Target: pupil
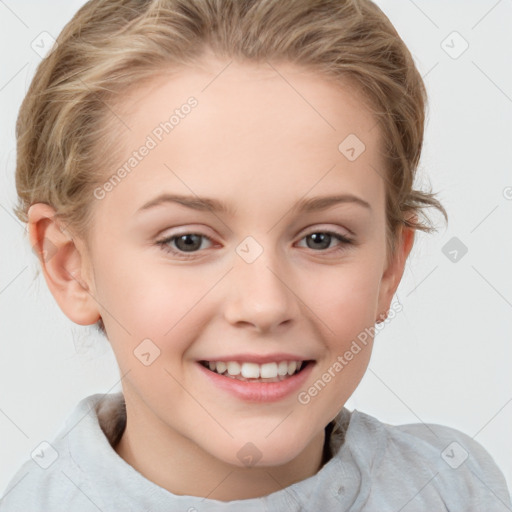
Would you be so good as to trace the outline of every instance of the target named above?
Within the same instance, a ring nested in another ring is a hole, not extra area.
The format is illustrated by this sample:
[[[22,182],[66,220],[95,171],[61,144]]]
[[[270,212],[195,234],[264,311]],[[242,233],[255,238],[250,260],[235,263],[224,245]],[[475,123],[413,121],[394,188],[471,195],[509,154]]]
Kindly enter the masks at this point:
[[[330,235],[326,233],[314,233],[308,236],[316,243],[320,243],[321,244],[321,248],[325,248],[329,247],[331,235]],[[311,248],[318,248],[318,245],[311,247],[309,243],[308,246]]]
[[[191,252],[189,251],[200,248],[200,239],[199,235],[189,234],[185,234],[187,235],[182,235],[176,239],[176,243],[180,249]],[[179,243],[184,241],[184,246],[180,248]],[[195,240],[191,239],[195,236]]]

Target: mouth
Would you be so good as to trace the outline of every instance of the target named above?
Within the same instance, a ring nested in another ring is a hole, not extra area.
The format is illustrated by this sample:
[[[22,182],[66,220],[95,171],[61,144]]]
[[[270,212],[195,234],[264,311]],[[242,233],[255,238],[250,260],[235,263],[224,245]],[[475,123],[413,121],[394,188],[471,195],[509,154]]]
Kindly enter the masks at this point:
[[[235,380],[244,382],[263,383],[272,383],[281,382],[297,375],[313,364],[315,360],[293,360],[289,360],[273,361],[260,364],[254,362],[234,360],[224,361],[210,361],[202,360],[198,362],[212,373]]]

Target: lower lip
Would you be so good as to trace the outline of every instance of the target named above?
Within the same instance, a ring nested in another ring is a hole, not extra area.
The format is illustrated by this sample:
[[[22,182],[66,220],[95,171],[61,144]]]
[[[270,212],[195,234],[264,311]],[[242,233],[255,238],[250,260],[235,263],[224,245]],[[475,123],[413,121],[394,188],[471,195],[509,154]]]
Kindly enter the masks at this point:
[[[300,372],[293,375],[280,382],[247,382],[223,376],[208,369],[198,362],[199,368],[214,385],[230,393],[240,399],[253,402],[274,402],[284,398],[297,391],[303,384],[310,375],[315,363],[311,361]]]

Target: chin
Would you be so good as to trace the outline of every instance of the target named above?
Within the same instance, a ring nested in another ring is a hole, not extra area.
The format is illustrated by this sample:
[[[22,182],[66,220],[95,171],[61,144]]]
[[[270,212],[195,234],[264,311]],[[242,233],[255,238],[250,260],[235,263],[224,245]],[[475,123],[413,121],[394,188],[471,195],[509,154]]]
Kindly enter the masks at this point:
[[[298,456],[306,449],[307,445],[296,441],[295,437],[285,435],[271,440],[272,435],[267,439],[263,436],[255,436],[251,442],[251,436],[243,436],[247,440],[241,442],[242,436],[237,436],[225,445],[222,450],[218,451],[218,447],[213,451],[209,451],[212,455],[226,463],[242,468],[248,468],[252,467],[257,468],[282,466],[289,463]]]

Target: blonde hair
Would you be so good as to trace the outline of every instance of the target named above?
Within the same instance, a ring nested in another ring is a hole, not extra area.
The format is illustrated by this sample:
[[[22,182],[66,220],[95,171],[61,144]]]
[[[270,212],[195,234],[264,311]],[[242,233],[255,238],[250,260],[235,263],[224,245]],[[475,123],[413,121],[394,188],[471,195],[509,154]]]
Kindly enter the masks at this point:
[[[198,63],[208,49],[218,56],[249,62],[290,62],[355,87],[371,108],[380,127],[383,141],[385,165],[381,174],[386,184],[386,208],[388,252],[394,253],[396,235],[401,225],[428,232],[433,230],[423,209],[436,207],[447,220],[446,211],[433,193],[415,190],[413,186],[422,148],[427,97],[423,81],[406,46],[385,14],[369,0],[89,0],[58,35],[56,47],[39,65],[19,112],[16,128],[17,144],[16,186],[19,199],[14,212],[20,220],[27,223],[30,204],[41,202],[50,204],[71,231],[86,240],[93,213],[93,190],[104,182],[106,170],[115,163],[120,151],[115,138],[122,139],[122,121],[116,117],[114,105],[131,86],[142,84],[164,69]]]

